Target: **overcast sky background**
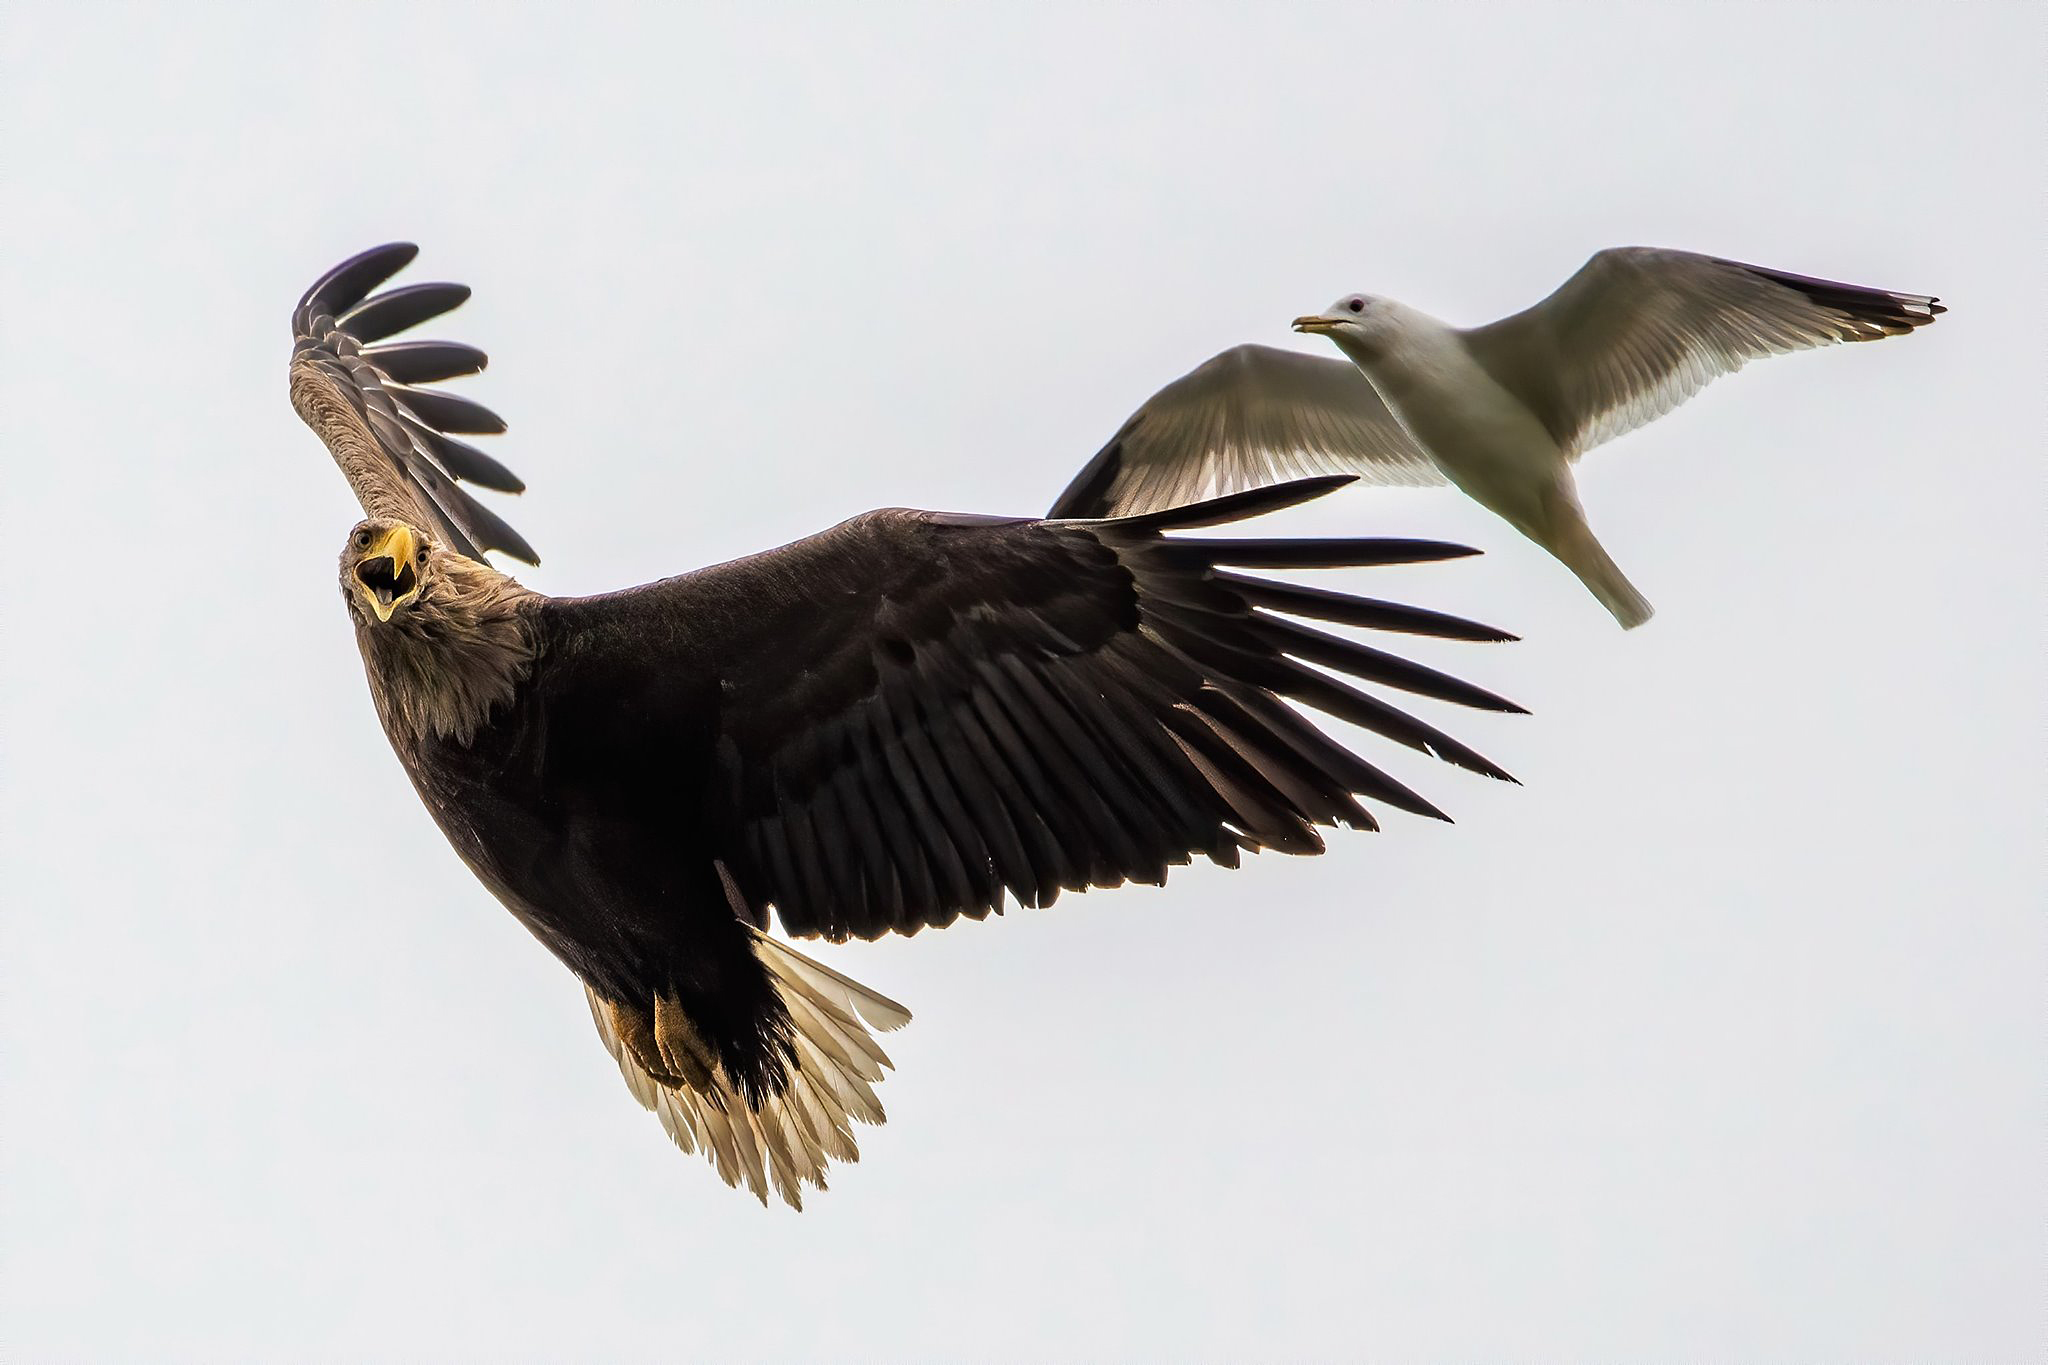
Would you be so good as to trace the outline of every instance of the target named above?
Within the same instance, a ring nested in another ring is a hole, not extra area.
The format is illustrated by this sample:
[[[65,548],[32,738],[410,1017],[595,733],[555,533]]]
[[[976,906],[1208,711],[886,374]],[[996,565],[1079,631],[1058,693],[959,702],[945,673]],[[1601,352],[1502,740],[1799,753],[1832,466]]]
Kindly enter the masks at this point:
[[[2023,5],[1148,9],[560,9],[295,4],[225,11],[16,2],[4,14],[0,414],[5,506],[5,1348],[10,1359],[1191,1359],[1927,1361],[2039,1359],[2048,1302],[2048,929],[2043,920],[2042,17]],[[910,1005],[880,1128],[802,1216],[759,1207],[674,1150],[619,1082],[572,979],[471,879],[419,807],[375,725],[333,574],[355,503],[284,395],[290,305],[333,261],[398,236],[425,248],[406,280],[461,279],[477,297],[433,330],[489,349],[490,372],[463,385],[513,424],[492,446],[531,486],[508,513],[546,558],[522,579],[545,592],[601,591],[790,540],[878,504],[1036,512],[1151,390],[1233,342],[1292,344],[1286,321],[1363,288],[1469,325],[1532,303],[1604,245],[1663,244],[1946,298],[1954,310],[1928,333],[1762,363],[1586,461],[1580,483],[1594,527],[1661,614],[1626,636],[1560,567],[1452,492],[1351,492],[1290,517],[1297,530],[1448,537],[1485,547],[1483,560],[1319,579],[1491,620],[1527,637],[1512,647],[1419,643],[1412,652],[1520,699],[1532,717],[1428,712],[1523,778],[1513,789],[1396,752],[1388,765],[1458,817],[1339,837],[1321,860],[1276,858],[822,957]]]

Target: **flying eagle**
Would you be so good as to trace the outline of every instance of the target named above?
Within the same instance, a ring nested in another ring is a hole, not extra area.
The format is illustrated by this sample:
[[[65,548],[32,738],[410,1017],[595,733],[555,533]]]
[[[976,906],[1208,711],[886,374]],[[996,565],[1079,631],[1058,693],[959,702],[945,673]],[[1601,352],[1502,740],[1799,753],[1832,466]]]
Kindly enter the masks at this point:
[[[482,370],[484,353],[456,342],[387,340],[464,302],[468,289],[438,282],[374,292],[417,254],[398,243],[352,257],[313,284],[294,311],[290,399],[338,462],[367,514],[343,544],[339,580],[383,730],[429,811],[475,876],[583,982],[598,1029],[635,1095],[685,1150],[704,1150],[724,1180],[801,1207],[801,1185],[823,1186],[828,1159],[856,1160],[853,1123],[883,1121],[874,1087],[888,1061],[870,1033],[906,1023],[904,1008],[767,935],[771,906],[787,934],[842,942],[1053,902],[1061,891],[1161,881],[1196,853],[1232,867],[1243,851],[1321,852],[1320,826],[1378,827],[1359,798],[1442,819],[1431,803],[1325,735],[1288,703],[1300,702],[1460,767],[1510,781],[1503,769],[1352,680],[1502,712],[1521,708],[1471,684],[1292,618],[1482,642],[1513,637],[1451,616],[1239,572],[1407,563],[1469,555],[1464,547],[1407,539],[1219,539],[1179,535],[1302,502],[1348,480],[1325,477],[1121,520],[1048,520],[877,510],[780,549],[611,594],[556,599],[530,591],[484,562],[493,549],[534,564],[532,547],[462,486],[518,492],[519,480],[461,436],[504,430],[491,411],[429,384]]]
[[[1616,566],[1585,523],[1570,468],[1586,451],[1666,414],[1718,377],[1771,354],[1907,334],[1946,312],[1939,299],[1823,280],[1685,251],[1634,247],[1601,250],[1550,296],[1523,312],[1465,331],[1391,300],[1356,293],[1293,323],[1297,331],[1326,335],[1347,358],[1340,360],[1247,344],[1224,351],[1156,393],[1061,495],[1052,516],[1087,517],[1141,513],[1310,471],[1349,470],[1386,485],[1453,484],[1558,558],[1627,629],[1648,620],[1653,607]]]

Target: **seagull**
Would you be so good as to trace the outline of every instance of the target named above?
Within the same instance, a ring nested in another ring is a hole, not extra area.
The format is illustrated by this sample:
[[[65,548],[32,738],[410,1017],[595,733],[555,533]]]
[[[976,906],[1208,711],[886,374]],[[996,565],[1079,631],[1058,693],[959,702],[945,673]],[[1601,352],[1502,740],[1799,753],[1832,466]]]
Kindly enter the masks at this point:
[[[1626,246],[1600,251],[1549,297],[1527,310],[1474,329],[1458,329],[1399,302],[1366,294],[1346,294],[1323,312],[1294,319],[1295,331],[1327,336],[1347,358],[1343,362],[1249,343],[1222,352],[1151,397],[1063,493],[1050,514],[1057,517],[1131,515],[1302,474],[1346,470],[1386,485],[1453,484],[1560,560],[1627,629],[1649,620],[1654,608],[1611,559],[1585,522],[1571,467],[1587,451],[1664,415],[1717,378],[1765,355],[1908,334],[1946,311],[1935,297],[1854,286],[1680,250]]]

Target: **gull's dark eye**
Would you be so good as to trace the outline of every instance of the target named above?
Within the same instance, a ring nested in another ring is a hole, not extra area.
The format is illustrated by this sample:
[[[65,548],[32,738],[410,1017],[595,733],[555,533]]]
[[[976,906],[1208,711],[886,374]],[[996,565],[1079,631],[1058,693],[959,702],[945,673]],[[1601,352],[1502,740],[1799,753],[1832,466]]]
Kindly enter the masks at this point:
[[[1355,314],[1363,312],[1364,307],[1364,300],[1355,298],[1348,302],[1349,310]]]

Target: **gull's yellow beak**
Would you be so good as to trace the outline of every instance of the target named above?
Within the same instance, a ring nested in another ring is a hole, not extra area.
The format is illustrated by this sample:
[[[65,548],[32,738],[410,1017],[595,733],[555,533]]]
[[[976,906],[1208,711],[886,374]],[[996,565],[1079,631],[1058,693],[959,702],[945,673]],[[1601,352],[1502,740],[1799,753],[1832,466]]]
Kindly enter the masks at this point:
[[[1291,326],[1294,331],[1308,333],[1324,333],[1333,329],[1336,324],[1335,320],[1316,315],[1296,317]]]
[[[419,546],[410,527],[400,524],[392,527],[356,564],[353,575],[356,589],[381,622],[388,622],[397,608],[417,595],[419,583],[416,561]]]

